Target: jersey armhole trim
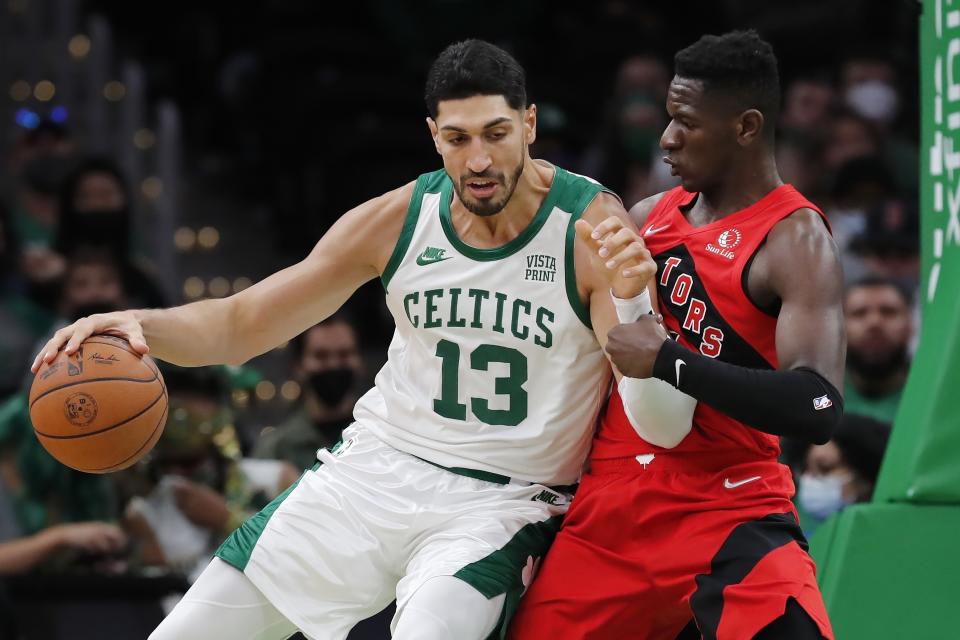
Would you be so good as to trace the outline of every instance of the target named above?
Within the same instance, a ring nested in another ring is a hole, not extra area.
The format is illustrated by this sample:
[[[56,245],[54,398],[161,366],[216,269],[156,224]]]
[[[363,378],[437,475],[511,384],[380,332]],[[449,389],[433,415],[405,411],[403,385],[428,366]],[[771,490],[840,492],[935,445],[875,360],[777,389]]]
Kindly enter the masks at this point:
[[[418,178],[412,195],[401,231],[393,251],[381,277],[381,282],[385,292],[388,291],[388,285],[403,259],[410,245],[419,217],[422,206],[422,198],[430,181],[432,174],[425,174]]]
[[[591,318],[588,310],[580,299],[576,281],[575,258],[575,244],[576,240],[575,223],[593,200],[599,193],[605,192],[617,197],[614,193],[596,183],[595,188],[586,190],[577,201],[577,205],[571,214],[566,231],[565,248],[565,286],[568,299],[571,308],[587,329],[593,330]]]
[[[776,304],[772,305],[768,308],[762,306],[750,295],[748,283],[749,272],[752,265],[759,252],[766,244],[766,238],[764,238],[751,255],[746,262],[740,276],[740,286],[745,297],[756,310],[774,319],[778,319],[782,301],[778,298]]]

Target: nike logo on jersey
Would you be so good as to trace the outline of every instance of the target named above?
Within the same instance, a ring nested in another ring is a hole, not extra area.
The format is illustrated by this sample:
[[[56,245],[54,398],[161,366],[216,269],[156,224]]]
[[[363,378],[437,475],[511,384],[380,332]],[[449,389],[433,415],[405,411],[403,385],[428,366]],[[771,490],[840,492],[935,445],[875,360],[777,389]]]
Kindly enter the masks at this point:
[[[675,366],[676,380],[675,387],[679,389],[680,383],[680,375],[681,367],[685,365],[685,361],[676,358],[675,362]]]
[[[644,233],[644,237],[650,236],[660,232],[670,227],[672,225],[668,223],[668,224],[662,226],[654,228],[653,226],[649,227]]]
[[[423,266],[450,259],[454,256],[444,256],[446,249],[437,248],[428,246],[424,251],[424,252],[417,257],[416,262],[418,265]]]
[[[731,482],[729,478],[724,478],[724,487],[727,489],[733,489],[754,481],[761,479],[761,476],[754,476],[745,479],[734,482]]]

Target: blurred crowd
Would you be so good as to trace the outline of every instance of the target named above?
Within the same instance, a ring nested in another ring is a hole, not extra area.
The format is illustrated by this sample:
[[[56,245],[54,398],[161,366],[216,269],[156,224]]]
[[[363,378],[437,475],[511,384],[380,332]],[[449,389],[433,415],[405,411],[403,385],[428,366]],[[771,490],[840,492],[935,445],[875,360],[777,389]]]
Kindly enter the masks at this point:
[[[162,368],[170,398],[169,420],[159,444],[149,456],[127,471],[101,476],[72,471],[51,459],[33,435],[28,411],[29,366],[40,344],[59,327],[85,315],[124,308],[163,306],[183,301],[167,298],[134,230],[132,192],[122,169],[112,158],[88,156],[67,126],[45,119],[31,128],[17,128],[14,146],[0,150],[7,189],[0,196],[0,574],[0,637],[13,637],[22,603],[66,576],[167,579],[146,593],[151,602],[168,600],[142,622],[148,628],[198,573],[227,533],[274,498],[314,462],[316,449],[336,444],[372,367],[362,354],[381,345],[362,345],[354,317],[337,314],[289,343],[287,376],[300,391],[277,426],[258,425],[238,397],[248,397],[258,377],[255,370]],[[824,71],[783,75],[783,100],[777,136],[780,173],[827,213],[843,258],[848,356],[844,390],[847,416],[831,442],[816,447],[784,443],[784,459],[796,472],[802,524],[807,533],[846,505],[870,499],[909,369],[919,323],[918,139],[913,97],[895,65],[879,51],[855,52]],[[666,52],[637,54],[622,59],[607,101],[598,101],[592,130],[575,132],[561,103],[540,103],[539,137],[532,154],[593,177],[618,192],[628,207],[644,197],[675,186],[657,145],[666,123],[665,94],[672,72]],[[435,166],[409,167],[407,180]],[[383,315],[382,307],[361,312]]]

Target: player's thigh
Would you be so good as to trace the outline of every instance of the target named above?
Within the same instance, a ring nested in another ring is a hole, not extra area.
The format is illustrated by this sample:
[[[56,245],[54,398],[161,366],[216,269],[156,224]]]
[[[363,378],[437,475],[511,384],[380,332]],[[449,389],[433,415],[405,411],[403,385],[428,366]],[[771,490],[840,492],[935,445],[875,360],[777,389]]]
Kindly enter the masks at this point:
[[[230,638],[238,640],[282,640],[296,632],[296,627],[277,610],[243,573],[216,557],[207,567],[173,610],[150,636],[150,640],[205,640],[211,638]]]
[[[374,614],[392,602],[397,579],[397,550],[404,547],[410,520],[422,499],[406,486],[402,456],[367,433],[355,429],[345,432],[349,439],[334,453],[320,452],[321,465],[305,473],[294,488],[248,521],[222,545],[217,555],[242,571],[273,605],[309,636],[321,638],[343,637],[355,623]]]
[[[438,576],[428,580],[417,589],[396,619],[392,636],[394,640],[447,640],[453,638],[460,640],[484,640],[496,628],[502,617],[506,594],[488,598],[464,581],[451,576]]]
[[[402,618],[405,608],[428,582],[440,577],[452,578],[461,581],[481,597],[475,600],[490,605],[490,601],[502,596],[505,603],[503,610],[512,614],[539,561],[547,552],[559,528],[567,503],[567,496],[557,493],[549,493],[555,497],[546,502],[536,497],[551,491],[539,485],[528,487],[509,486],[498,489],[477,485],[474,492],[469,488],[457,494],[459,487],[449,487],[451,494],[456,493],[458,499],[432,507],[437,511],[431,517],[450,509],[451,516],[437,520],[435,525],[425,532],[423,540],[407,564],[407,571],[397,586],[398,613],[394,623],[394,629]],[[438,607],[433,614],[443,620],[460,612],[445,605],[438,599],[425,599],[421,596],[421,609],[426,605]],[[500,617],[498,612],[498,624],[509,623],[509,615]]]

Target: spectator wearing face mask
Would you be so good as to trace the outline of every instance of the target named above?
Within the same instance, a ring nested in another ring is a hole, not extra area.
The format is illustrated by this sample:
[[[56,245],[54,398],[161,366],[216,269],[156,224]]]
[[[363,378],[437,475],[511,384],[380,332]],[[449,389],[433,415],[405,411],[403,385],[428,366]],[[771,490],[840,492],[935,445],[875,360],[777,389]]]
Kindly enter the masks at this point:
[[[340,438],[341,431],[352,421],[352,409],[359,396],[358,381],[363,372],[363,364],[357,341],[356,333],[349,321],[342,315],[335,315],[309,329],[291,342],[295,359],[293,372],[303,391],[299,408],[282,424],[275,429],[262,434],[253,451],[254,457],[287,460],[301,470],[315,464],[317,450],[334,445]]]
[[[903,124],[901,116],[906,102],[902,97],[904,91],[896,67],[880,52],[862,51],[850,55],[843,63],[840,74],[841,90],[845,104],[858,114],[872,123],[884,139],[886,158],[893,170],[899,188],[911,191],[917,188],[917,168],[919,160],[917,145],[912,141],[912,134],[898,130],[898,125]]]
[[[58,227],[54,246],[59,254],[69,258],[78,251],[98,250],[108,253],[116,260],[126,289],[131,293],[130,307],[154,307],[165,306],[164,296],[143,259],[137,252],[133,242],[132,198],[123,176],[111,161],[101,158],[89,158],[83,162],[65,179],[59,194],[60,223]]]
[[[851,504],[869,501],[872,497],[889,436],[890,425],[866,417],[846,412],[830,441],[822,445],[812,445],[807,448],[803,461],[796,500],[803,530],[808,537],[827,519]]]
[[[846,377],[844,387],[845,412],[869,416],[887,423],[893,423],[910,367],[909,346],[913,331],[910,296],[895,280],[879,277],[867,277],[848,287],[844,299],[844,316],[848,343]]]

